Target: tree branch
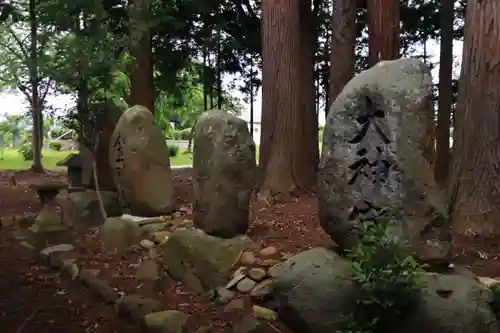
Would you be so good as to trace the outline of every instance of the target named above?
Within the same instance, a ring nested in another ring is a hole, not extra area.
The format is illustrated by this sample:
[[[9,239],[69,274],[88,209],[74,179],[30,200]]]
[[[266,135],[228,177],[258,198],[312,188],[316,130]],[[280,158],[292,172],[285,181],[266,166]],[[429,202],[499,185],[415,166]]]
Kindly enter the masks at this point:
[[[28,58],[23,57],[23,55],[18,52],[13,48],[9,45],[7,44],[2,41],[0,41],[0,46],[6,49],[10,52],[19,60],[24,64]]]
[[[20,83],[17,83],[17,86],[19,90],[23,93],[28,100],[31,105],[32,102],[31,93],[30,89],[26,86]]]
[[[53,79],[49,78],[49,80],[45,86],[45,90],[42,92],[41,96],[41,100],[42,104],[44,102],[48,92],[53,82]]]
[[[12,29],[13,28],[9,27],[8,30],[14,39],[20,50],[25,58],[25,59],[29,59],[29,56],[28,51],[20,39]]]

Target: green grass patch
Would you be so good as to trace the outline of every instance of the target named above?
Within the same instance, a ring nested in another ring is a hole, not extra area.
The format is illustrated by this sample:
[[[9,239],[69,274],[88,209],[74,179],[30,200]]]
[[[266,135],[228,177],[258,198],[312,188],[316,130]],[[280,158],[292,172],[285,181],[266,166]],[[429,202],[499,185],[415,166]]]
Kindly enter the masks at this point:
[[[2,150],[0,150],[0,170],[25,170],[30,168],[33,162],[29,161],[25,161],[19,151],[14,149],[4,149],[2,155]],[[42,162],[45,168],[51,170],[60,170],[65,168],[56,166],[56,163],[60,160],[64,159],[70,152],[66,151],[62,152],[49,149],[50,150],[43,149],[42,154],[43,157]]]
[[[25,170],[30,168],[33,162],[29,161],[25,161],[20,153],[14,149],[4,149],[2,155],[2,150],[0,150],[0,171],[9,170]],[[43,149],[42,154],[42,162],[45,169],[52,170],[64,170],[64,167],[60,167],[56,165],[57,162],[65,158],[69,153],[78,153],[78,151],[57,151],[50,149]],[[178,155],[170,159],[172,165],[192,165],[192,154],[186,153],[188,154],[179,153]]]

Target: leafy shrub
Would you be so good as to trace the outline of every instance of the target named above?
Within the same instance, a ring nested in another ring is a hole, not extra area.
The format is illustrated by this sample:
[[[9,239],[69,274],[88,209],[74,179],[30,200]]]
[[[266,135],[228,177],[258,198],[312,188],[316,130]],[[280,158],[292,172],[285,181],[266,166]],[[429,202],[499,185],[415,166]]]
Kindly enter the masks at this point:
[[[412,250],[409,244],[396,240],[393,233],[394,221],[387,219],[377,219],[373,221],[365,221],[362,225],[362,234],[359,246],[355,249],[347,252],[347,256],[352,262],[353,271],[351,277],[357,288],[357,294],[351,305],[351,314],[345,317],[343,323],[345,327],[340,333],[385,333],[391,330],[405,314],[412,311],[418,305],[421,279],[424,273],[424,266],[417,263],[412,256]]]
[[[62,148],[62,143],[58,141],[51,141],[49,144],[49,148],[56,151],[60,151]]]
[[[176,145],[173,144],[168,146],[169,154],[170,157],[174,157],[178,155],[179,153],[179,147],[180,146]]]
[[[180,139],[183,140],[189,140],[191,135],[191,128],[185,128],[180,131]]]
[[[18,150],[21,155],[22,155],[24,160],[27,161],[32,161],[33,159],[33,152],[32,145],[30,144],[23,144]]]

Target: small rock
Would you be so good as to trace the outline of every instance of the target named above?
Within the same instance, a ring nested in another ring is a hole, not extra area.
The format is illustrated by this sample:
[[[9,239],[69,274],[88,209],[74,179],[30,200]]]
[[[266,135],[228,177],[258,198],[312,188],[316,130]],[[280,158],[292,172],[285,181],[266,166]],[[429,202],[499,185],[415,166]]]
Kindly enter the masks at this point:
[[[259,265],[266,267],[274,266],[275,265],[279,263],[280,263],[280,261],[276,259],[265,259],[261,261],[259,261]]]
[[[265,269],[261,268],[250,268],[248,271],[247,275],[251,278],[256,281],[260,281],[265,278],[265,277],[267,273]]]
[[[249,251],[243,251],[240,257],[240,263],[244,265],[251,265],[255,263],[256,259],[253,253]]]
[[[174,213],[173,216],[175,219],[180,219],[182,217],[182,213],[179,211],[178,211]]]
[[[83,279],[83,276],[88,276],[97,277],[99,275],[100,271],[100,269],[83,269],[80,273],[79,277],[82,279]]]
[[[192,227],[194,226],[194,222],[192,220],[184,219],[186,220],[182,220],[178,225],[178,226],[183,227]]]
[[[478,280],[484,285],[489,288],[493,287],[492,286],[500,284],[500,280],[494,278],[486,277],[477,277]]]
[[[155,247],[155,243],[147,239],[144,239],[140,241],[140,243],[141,247],[147,250],[151,249],[151,248]]]
[[[157,231],[152,233],[151,235],[153,239],[156,243],[163,244],[167,241],[171,233],[168,231],[165,230],[161,231]]]
[[[234,292],[223,287],[218,287],[216,290],[216,292],[218,296],[218,300],[222,303],[224,304],[229,302],[230,301],[235,297],[235,293]]]
[[[174,310],[168,310],[166,311],[162,311],[149,313],[144,316],[144,323],[147,332],[157,333],[181,333],[185,324],[187,323],[188,315],[180,311]]]
[[[63,273],[68,275],[73,279],[75,279],[79,274],[79,268],[77,264],[74,262],[77,260],[73,259],[64,259],[62,265],[62,271]]]
[[[224,312],[240,311],[244,310],[244,303],[243,299],[239,298],[235,299],[232,300],[232,301],[228,303],[224,309]]]
[[[255,287],[257,283],[251,279],[246,277],[245,276],[236,286],[236,288],[239,292],[244,293],[248,293]]]
[[[247,270],[247,268],[245,267],[240,267],[233,273],[233,277],[232,278],[227,284],[225,287],[226,289],[230,289],[237,285],[241,280],[245,278]]]
[[[89,289],[94,291],[99,294],[104,301],[108,304],[112,304],[116,302],[120,297],[116,290],[106,281],[97,277],[99,270],[95,269],[85,269],[80,273],[79,277],[83,283],[87,285]]]
[[[192,208],[189,206],[183,206],[178,209],[180,210],[178,211],[183,212],[187,214],[192,214]]]
[[[136,323],[141,324],[144,318],[144,316],[150,313],[159,311],[161,307],[161,303],[157,300],[146,298],[140,295],[134,294],[128,295],[122,297],[117,303],[118,312],[124,314],[129,315]]]
[[[252,312],[255,318],[258,319],[264,320],[271,321],[277,320],[277,316],[278,317],[276,312],[270,309],[263,307],[255,305],[252,308]]]
[[[47,247],[40,251],[43,256],[50,256],[51,253],[56,252],[68,252],[74,250],[74,246],[71,244],[57,244],[59,245],[55,245]]]
[[[148,250],[148,255],[147,255],[149,259],[154,260],[158,258],[158,251],[155,247]]]
[[[275,285],[274,281],[270,279],[267,279],[262,281],[255,286],[250,293],[250,296],[255,299],[263,299],[273,291]]]
[[[72,259],[70,258],[74,257],[74,253],[71,251],[67,251],[69,252],[52,252],[49,256],[49,263],[50,267],[54,268],[59,269],[63,267],[63,261],[67,259]]]
[[[259,256],[265,257],[269,257],[277,254],[278,251],[277,250],[274,246],[271,246],[264,248],[259,252]]]
[[[171,227],[171,223],[169,222],[160,222],[162,223],[157,223],[149,224],[142,226],[141,225],[141,230],[143,233],[144,234],[150,234],[158,231],[162,231],[166,229]]]
[[[157,281],[160,277],[159,270],[159,266],[157,262],[153,260],[144,260],[139,266],[137,271],[136,274],[136,278],[139,280]]]

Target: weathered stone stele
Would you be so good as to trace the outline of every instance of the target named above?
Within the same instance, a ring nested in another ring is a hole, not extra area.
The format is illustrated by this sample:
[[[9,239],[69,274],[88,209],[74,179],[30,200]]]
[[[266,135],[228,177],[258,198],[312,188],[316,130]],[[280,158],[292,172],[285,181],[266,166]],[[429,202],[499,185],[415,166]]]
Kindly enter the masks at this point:
[[[146,108],[142,106],[135,106],[126,110],[119,119],[112,137],[109,158],[110,165],[114,166],[114,177],[122,202],[129,207],[132,214],[140,216],[150,216],[166,214],[171,210],[173,194],[173,182],[168,150],[165,139],[156,124],[152,113]]]
[[[194,207],[194,223],[207,233],[216,236],[229,238],[237,235],[246,233],[249,223],[249,203],[256,179],[255,145],[244,120],[225,112],[217,110],[210,110],[200,116],[194,130],[193,182],[195,202]]]
[[[322,154],[319,167],[319,210],[321,225],[342,250],[354,247],[359,241],[360,221],[373,219],[373,212],[384,213],[398,222],[398,234],[415,245],[418,255],[423,260],[443,260],[450,254],[451,242],[447,213],[442,192],[437,186],[432,172],[433,146],[433,135],[432,80],[429,67],[414,58],[382,62],[356,76],[347,84],[331,106],[325,125]]]

